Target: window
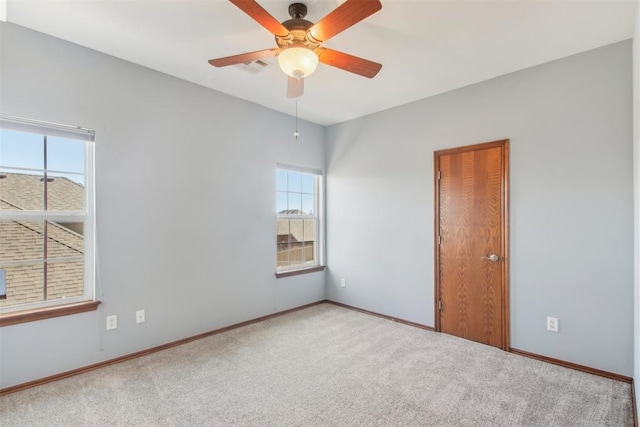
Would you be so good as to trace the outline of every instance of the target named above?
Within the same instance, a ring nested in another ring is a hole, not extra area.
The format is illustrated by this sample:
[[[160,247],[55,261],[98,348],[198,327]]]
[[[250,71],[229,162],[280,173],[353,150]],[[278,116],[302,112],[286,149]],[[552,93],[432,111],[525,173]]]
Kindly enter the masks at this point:
[[[278,273],[289,271],[314,268],[322,265],[322,226],[321,217],[322,205],[321,201],[322,187],[322,172],[316,170],[290,166],[278,165],[276,181],[277,213],[277,261],[276,265]]]
[[[94,132],[83,128],[50,124],[0,115],[0,315],[27,309],[49,307],[83,301],[92,301],[94,297],[94,273],[93,149]]]

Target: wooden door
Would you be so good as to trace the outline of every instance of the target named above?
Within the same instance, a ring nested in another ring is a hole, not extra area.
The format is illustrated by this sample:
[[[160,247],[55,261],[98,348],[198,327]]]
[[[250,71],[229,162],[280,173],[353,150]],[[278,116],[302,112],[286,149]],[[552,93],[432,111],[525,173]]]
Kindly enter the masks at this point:
[[[436,330],[508,350],[508,198],[508,156],[509,140],[505,140],[435,152],[435,271],[435,285]]]

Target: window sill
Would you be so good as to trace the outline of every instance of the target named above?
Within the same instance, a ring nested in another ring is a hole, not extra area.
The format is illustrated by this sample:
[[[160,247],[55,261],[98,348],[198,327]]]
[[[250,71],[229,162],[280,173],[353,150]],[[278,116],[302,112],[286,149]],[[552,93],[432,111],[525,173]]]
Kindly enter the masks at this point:
[[[39,308],[15,312],[0,314],[0,327],[13,325],[52,318],[75,314],[92,311],[95,311],[100,303],[100,301],[85,301],[81,302],[70,304]]]
[[[276,278],[282,278],[300,275],[305,274],[322,271],[325,270],[325,266],[315,266],[317,267],[306,268],[295,270],[286,271],[278,273],[275,274]]]

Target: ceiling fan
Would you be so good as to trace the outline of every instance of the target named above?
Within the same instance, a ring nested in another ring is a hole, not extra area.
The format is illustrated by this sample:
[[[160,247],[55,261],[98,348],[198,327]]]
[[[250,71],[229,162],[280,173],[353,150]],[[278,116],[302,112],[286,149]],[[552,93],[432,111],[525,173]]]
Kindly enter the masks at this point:
[[[307,13],[307,6],[301,3],[290,4],[288,11],[291,19],[280,23],[254,0],[229,0],[235,5],[274,35],[278,47],[209,60],[210,65],[218,67],[247,63],[267,57],[278,56],[279,66],[288,76],[287,96],[293,98],[302,96],[304,79],[314,72],[319,62],[369,78],[375,77],[383,65],[371,61],[321,46],[322,43],[380,10],[382,6],[379,0],[347,0],[315,24],[304,19]]]

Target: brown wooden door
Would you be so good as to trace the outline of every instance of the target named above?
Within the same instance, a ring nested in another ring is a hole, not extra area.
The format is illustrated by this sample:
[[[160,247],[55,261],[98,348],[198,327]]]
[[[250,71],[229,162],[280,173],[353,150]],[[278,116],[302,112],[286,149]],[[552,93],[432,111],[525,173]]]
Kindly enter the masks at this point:
[[[435,152],[436,242],[436,330],[508,350],[508,208],[508,140],[482,144]]]

